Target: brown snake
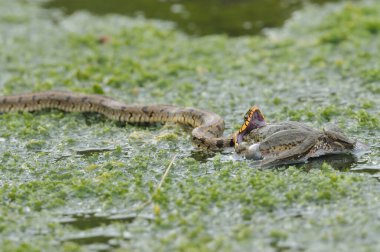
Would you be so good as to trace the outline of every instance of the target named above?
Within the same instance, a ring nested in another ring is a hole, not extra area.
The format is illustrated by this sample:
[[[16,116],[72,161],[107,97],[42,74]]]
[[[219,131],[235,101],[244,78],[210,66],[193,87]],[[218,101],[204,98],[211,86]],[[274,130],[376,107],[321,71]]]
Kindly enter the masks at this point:
[[[55,91],[49,91],[50,92],[31,93],[16,95],[4,96],[0,96],[0,113],[8,112],[29,111],[35,111],[45,109],[57,109],[69,112],[95,112],[103,114],[108,118],[122,122],[133,123],[156,123],[175,122],[193,127],[192,134],[193,141],[198,147],[216,150],[234,146],[234,142],[232,137],[223,137],[224,125],[223,119],[218,115],[214,113],[188,107],[181,107],[169,105],[128,105],[108,97],[100,95],[89,95],[69,92]]]

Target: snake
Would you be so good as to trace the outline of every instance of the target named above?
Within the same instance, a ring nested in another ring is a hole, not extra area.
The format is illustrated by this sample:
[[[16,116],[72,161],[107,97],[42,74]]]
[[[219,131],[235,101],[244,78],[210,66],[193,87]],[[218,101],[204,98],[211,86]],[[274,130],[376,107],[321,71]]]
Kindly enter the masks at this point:
[[[76,93],[67,91],[46,91],[14,95],[0,96],[0,113],[19,112],[29,112],[38,111],[46,109],[56,109],[68,112],[94,112],[102,114],[108,118],[116,121],[130,123],[163,123],[172,122],[190,126],[192,129],[191,133],[194,144],[199,148],[210,150],[220,150],[229,147],[234,147],[235,143],[233,135],[227,137],[223,137],[224,128],[225,126],[223,118],[215,113],[195,108],[170,105],[130,105],[104,95]]]

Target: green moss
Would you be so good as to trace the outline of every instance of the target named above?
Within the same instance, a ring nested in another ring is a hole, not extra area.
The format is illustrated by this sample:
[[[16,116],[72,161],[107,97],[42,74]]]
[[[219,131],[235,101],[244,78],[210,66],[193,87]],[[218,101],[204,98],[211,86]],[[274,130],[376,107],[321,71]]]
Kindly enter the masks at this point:
[[[332,118],[337,116],[340,112],[338,108],[334,105],[330,105],[324,108],[319,112],[323,119],[327,120],[325,121],[330,121],[331,119]]]
[[[36,150],[40,149],[44,146],[45,142],[41,140],[32,139],[32,141],[31,139],[28,143],[27,142],[25,147],[30,150]]]
[[[288,236],[285,232],[278,230],[274,230],[270,232],[270,236],[274,241],[272,242],[278,242],[280,240],[285,240]]]
[[[103,94],[105,93],[101,85],[99,84],[94,84],[92,88],[94,93],[97,94]]]
[[[329,43],[335,45],[337,45],[347,40],[348,36],[347,32],[339,29],[331,31],[330,31],[327,33],[326,33],[320,37],[320,42],[323,43]]]
[[[40,248],[37,247],[32,245],[33,244],[25,243],[17,244],[9,240],[7,240],[4,245],[2,249],[4,250],[2,251],[8,251],[21,252],[25,251],[38,252],[40,251]]]
[[[362,71],[361,76],[368,82],[375,82],[380,81],[380,69],[374,68],[376,69],[366,69]]]
[[[91,114],[65,113],[53,110],[34,113],[10,113],[0,115],[0,199],[0,244],[5,250],[14,251],[20,250],[67,251],[89,250],[94,245],[60,240],[65,235],[99,233],[112,236],[121,250],[155,251],[178,250],[210,251],[249,250],[253,247],[261,251],[279,249],[295,243],[325,251],[347,246],[352,250],[375,250],[379,225],[373,221],[378,215],[380,185],[366,173],[349,172],[352,167],[357,171],[371,168],[376,173],[380,158],[377,145],[380,107],[377,99],[379,76],[378,64],[380,38],[377,31],[380,8],[378,3],[340,3],[330,7],[309,7],[301,12],[282,29],[268,31],[268,36],[232,38],[222,36],[190,37],[160,22],[116,16],[96,17],[81,12],[68,17],[49,10],[42,10],[37,3],[18,1],[0,1],[0,20],[9,20],[0,24],[0,32],[8,41],[0,61],[3,94],[55,89],[104,94],[128,103],[161,103],[195,107],[216,112],[225,118],[227,136],[242,124],[242,117],[250,105],[258,104],[269,122],[295,119],[321,128],[325,122],[337,122],[350,137],[361,140],[372,146],[372,152],[354,164],[340,164],[342,170],[335,170],[333,164],[313,162],[302,165],[268,170],[259,170],[255,161],[236,160],[231,153],[211,153],[194,149],[191,145],[190,129],[186,127],[130,125],[123,126],[103,117]],[[79,215],[88,220],[93,212],[100,224],[90,229],[80,229],[70,222]],[[157,187],[174,156],[175,160],[161,188]],[[108,43],[98,43],[102,36],[109,36]],[[122,235],[128,233],[134,238],[130,241]],[[13,13],[18,22],[11,20],[8,13]],[[104,237],[97,237],[100,244]],[[93,149],[101,151],[87,153]]]
[[[357,120],[360,126],[365,126],[371,128],[380,128],[380,113],[379,113],[376,115],[372,115],[363,109],[357,112],[355,117]]]
[[[364,24],[367,31],[368,31],[372,34],[374,34],[374,35],[379,33],[380,31],[380,21],[376,19],[372,19],[374,20],[366,20],[365,24]]]
[[[77,252],[82,251],[81,247],[80,245],[73,242],[64,242],[62,246],[63,250],[63,251],[68,252]]]

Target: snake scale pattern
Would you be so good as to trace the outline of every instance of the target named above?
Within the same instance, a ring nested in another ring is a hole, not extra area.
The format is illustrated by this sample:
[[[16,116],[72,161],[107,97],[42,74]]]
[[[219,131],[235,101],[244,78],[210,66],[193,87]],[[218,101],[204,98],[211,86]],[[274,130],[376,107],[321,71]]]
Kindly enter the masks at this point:
[[[47,92],[31,93],[16,95],[4,96],[0,96],[0,113],[25,111],[27,112],[45,109],[57,109],[68,112],[95,112],[103,114],[108,118],[122,122],[133,123],[162,123],[171,122],[189,125],[193,128],[192,133],[193,142],[200,148],[216,150],[234,146],[234,141],[232,137],[223,137],[224,125],[223,119],[218,115],[212,112],[204,111],[199,109],[187,107],[181,107],[169,105],[128,105],[109,97],[98,95],[90,95],[77,93],[58,91],[49,91]]]

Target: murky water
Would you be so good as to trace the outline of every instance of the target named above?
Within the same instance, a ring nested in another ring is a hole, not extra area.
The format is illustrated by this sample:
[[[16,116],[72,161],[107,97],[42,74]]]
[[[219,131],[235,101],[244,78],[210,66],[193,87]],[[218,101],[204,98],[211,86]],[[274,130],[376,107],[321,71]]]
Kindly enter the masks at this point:
[[[44,5],[49,8],[62,8],[68,15],[79,10],[84,10],[101,15],[113,13],[137,17],[142,16],[147,18],[173,21],[179,28],[187,33],[196,35],[217,34],[227,34],[231,36],[236,36],[254,34],[260,33],[264,28],[277,27],[282,25],[286,19],[288,19],[294,11],[302,7],[305,1],[299,0],[214,0],[210,1],[196,0],[149,0],[133,1],[111,0],[106,1],[98,0],[54,0]],[[338,0],[310,0],[309,2],[315,4],[321,4],[329,2],[335,2]]]

